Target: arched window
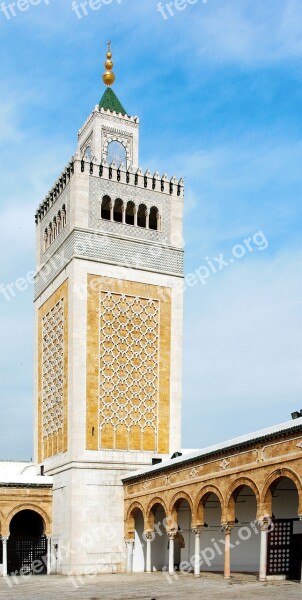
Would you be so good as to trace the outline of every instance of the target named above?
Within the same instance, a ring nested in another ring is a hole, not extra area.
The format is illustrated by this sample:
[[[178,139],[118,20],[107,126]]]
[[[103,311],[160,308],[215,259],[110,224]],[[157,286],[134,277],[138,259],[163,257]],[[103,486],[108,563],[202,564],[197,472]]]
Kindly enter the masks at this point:
[[[126,166],[127,164],[127,154],[126,149],[122,143],[116,140],[114,140],[108,144],[107,155],[107,164],[111,164],[113,160],[115,162],[117,167],[120,167],[122,163]]]
[[[48,232],[49,245],[50,244],[51,244],[53,240],[53,230],[52,223],[49,223]]]
[[[62,220],[62,227],[63,229],[66,225],[66,209],[65,205],[63,205],[62,210],[61,216]]]
[[[150,211],[149,222],[149,228],[153,230],[158,230],[159,228],[159,213],[157,207],[152,207]]]
[[[44,231],[44,251],[48,248],[49,242],[48,232],[47,227]]]
[[[139,227],[141,227],[146,228],[147,224],[147,220],[146,216],[147,208],[144,204],[141,204],[139,207],[138,212],[138,216],[137,223]]]
[[[126,214],[126,224],[130,225],[134,225],[134,215],[135,207],[134,202],[130,201],[127,203]]]
[[[110,206],[111,200],[109,196],[104,196],[102,200],[101,211],[101,218],[105,220],[110,220]]]
[[[123,203],[123,201],[119,198],[115,200],[114,209],[114,221],[119,222],[121,223],[122,221]]]
[[[53,238],[54,240],[57,236],[57,221],[56,217],[54,217],[53,222]]]
[[[61,217],[61,211],[59,211],[57,217],[57,234],[59,234],[61,230],[62,226]]]
[[[85,153],[84,158],[90,161],[91,161],[92,155],[92,151],[90,146],[88,146],[85,151]]]

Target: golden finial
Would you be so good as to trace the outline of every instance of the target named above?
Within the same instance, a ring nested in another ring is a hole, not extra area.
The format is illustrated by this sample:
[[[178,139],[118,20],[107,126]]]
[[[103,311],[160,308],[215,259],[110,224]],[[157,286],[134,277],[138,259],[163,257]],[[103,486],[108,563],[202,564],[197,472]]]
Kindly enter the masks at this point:
[[[105,65],[106,71],[103,76],[103,81],[108,87],[112,85],[113,84],[115,80],[115,76],[113,72],[112,73],[113,66],[111,48],[111,41],[109,41],[108,44],[108,50],[107,52]]]

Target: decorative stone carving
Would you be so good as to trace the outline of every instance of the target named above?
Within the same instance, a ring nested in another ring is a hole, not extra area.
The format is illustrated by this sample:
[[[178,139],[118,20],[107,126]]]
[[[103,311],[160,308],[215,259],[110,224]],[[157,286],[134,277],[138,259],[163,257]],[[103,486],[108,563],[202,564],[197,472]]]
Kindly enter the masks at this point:
[[[230,463],[230,461],[229,461],[225,459],[224,459],[219,465],[221,469],[226,470]]]
[[[230,535],[234,525],[233,523],[224,523],[221,525],[223,533],[226,535]]]
[[[127,161],[127,165],[133,161],[133,135],[125,133],[125,131],[121,129],[110,127],[102,127],[102,139],[103,143],[102,158],[102,162],[107,160],[108,146],[111,142],[116,141],[120,142],[124,147],[126,151]]]
[[[141,242],[134,240],[125,240],[112,236],[108,236],[101,232],[95,233],[73,230],[68,237],[67,227],[60,234],[57,239],[53,242],[52,247],[61,242],[63,236],[67,238],[63,247],[58,249],[57,252],[52,254],[36,277],[35,298],[50,284],[62,268],[66,266],[73,256],[88,256],[99,262],[104,262],[136,269],[141,267],[154,272],[161,272],[179,275],[183,275],[183,252],[179,250],[173,249],[166,247],[154,246],[146,242]]]
[[[64,374],[64,301],[62,298],[44,317],[42,323],[42,418],[42,434],[44,439],[53,434],[63,430],[63,396]]]
[[[160,304],[158,300],[101,291],[100,296],[100,400],[100,433],[101,437],[106,426],[111,426],[114,432],[114,438],[119,427],[123,426],[127,431],[129,436],[131,431],[140,432],[140,448],[143,449],[143,435],[146,430],[154,430],[154,441],[157,436],[158,425],[157,421],[159,384],[159,336]]]
[[[257,523],[261,531],[265,531],[266,532],[270,530],[272,526],[272,521],[271,519],[267,517],[257,521]]]
[[[81,154],[81,158],[84,158],[86,153],[87,148],[92,148],[93,137],[92,132],[81,146],[80,152]]]

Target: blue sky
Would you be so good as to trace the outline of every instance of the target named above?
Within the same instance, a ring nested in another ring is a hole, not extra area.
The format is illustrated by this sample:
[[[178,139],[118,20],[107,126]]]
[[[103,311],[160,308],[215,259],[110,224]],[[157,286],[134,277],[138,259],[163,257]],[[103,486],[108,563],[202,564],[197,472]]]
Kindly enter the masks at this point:
[[[240,258],[193,287],[187,287],[185,294],[184,380],[183,393],[183,447],[200,447],[289,419],[292,411],[302,407],[302,246],[301,242],[302,184],[302,17],[300,0],[198,0],[165,20],[157,9],[157,0],[114,0],[78,19],[69,0],[44,0],[9,19],[0,11],[1,60],[0,97],[1,192],[0,197],[0,283],[6,285],[34,269],[34,210],[75,150],[78,130],[103,93],[102,77],[106,42],[111,37],[117,78],[114,90],[129,113],[141,117],[141,167],[186,177],[185,224],[186,273],[193,272],[223,253],[229,259],[233,247],[262,230],[269,247],[261,250],[255,245]],[[8,302],[0,294],[0,458],[25,459],[32,457],[33,379],[33,291],[31,287]]]

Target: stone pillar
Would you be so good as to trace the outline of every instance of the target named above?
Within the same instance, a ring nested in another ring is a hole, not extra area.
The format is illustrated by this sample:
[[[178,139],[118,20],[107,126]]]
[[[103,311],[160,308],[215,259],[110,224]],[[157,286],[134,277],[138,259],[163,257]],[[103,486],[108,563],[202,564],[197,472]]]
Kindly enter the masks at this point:
[[[132,573],[133,571],[133,555],[134,543],[134,539],[128,539],[130,540],[126,540],[127,552],[127,573]]]
[[[264,520],[258,521],[261,532],[260,551],[260,557],[259,578],[260,581],[266,581],[267,571],[267,555],[268,535],[269,523],[267,519],[262,519]]]
[[[138,210],[136,206],[134,208],[134,226],[137,226]]]
[[[230,549],[230,540],[231,536],[232,524],[228,523],[224,523],[222,526],[222,529],[225,535],[225,545],[224,566],[224,578],[229,579],[231,575],[231,570]]]
[[[109,205],[110,209],[110,221],[113,221],[114,219],[114,203],[111,201]]]
[[[2,541],[3,557],[3,576],[7,576],[8,572],[7,571],[8,567],[7,562],[7,545],[8,537],[2,537]]]
[[[194,576],[199,578],[200,574],[200,540],[201,528],[196,528],[191,530],[194,534],[195,538],[195,543],[194,562]]]
[[[161,231],[161,217],[159,211],[158,211],[156,215],[157,223],[157,231]]]
[[[169,574],[173,574],[174,572],[174,542],[176,533],[174,532],[168,532],[169,544]]]
[[[47,575],[50,575],[51,573],[51,539],[49,536],[47,539]]]
[[[126,207],[124,203],[122,205],[122,224],[126,224]]]
[[[150,214],[149,209],[146,209],[145,213],[146,221],[146,229],[149,229],[149,216]]]
[[[146,569],[145,569],[147,573],[151,573],[152,571],[151,552],[151,545],[154,537],[152,532],[147,532],[146,534],[145,532],[146,546]]]

